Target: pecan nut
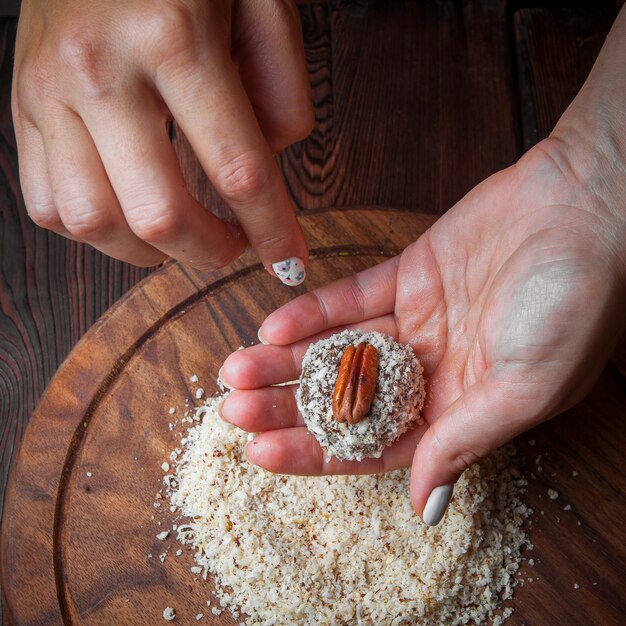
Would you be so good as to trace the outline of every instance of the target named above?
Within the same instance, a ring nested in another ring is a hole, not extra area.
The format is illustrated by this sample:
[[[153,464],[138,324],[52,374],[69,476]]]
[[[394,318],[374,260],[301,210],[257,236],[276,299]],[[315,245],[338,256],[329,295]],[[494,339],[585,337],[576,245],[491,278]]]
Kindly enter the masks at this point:
[[[378,380],[378,367],[379,355],[377,349],[362,341],[356,348],[352,345],[348,346],[342,357],[332,400],[332,409],[333,415],[337,421],[355,424],[362,420],[370,411]]]

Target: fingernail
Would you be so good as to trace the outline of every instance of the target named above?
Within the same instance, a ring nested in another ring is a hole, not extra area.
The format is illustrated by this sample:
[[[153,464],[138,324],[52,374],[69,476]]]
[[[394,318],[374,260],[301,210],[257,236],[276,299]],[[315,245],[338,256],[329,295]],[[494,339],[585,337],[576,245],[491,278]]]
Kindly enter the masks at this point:
[[[285,285],[292,286],[300,285],[305,279],[306,275],[305,266],[303,260],[299,257],[291,257],[291,258],[272,264],[272,268],[276,275]]]
[[[216,406],[216,411],[219,418],[223,421],[227,423],[229,423],[224,417],[222,412],[222,408],[224,403],[224,399],[220,400]]]
[[[263,337],[261,333],[261,330],[260,327],[257,333],[257,336],[261,344],[266,345],[268,345],[268,343]]]
[[[247,443],[244,447],[243,452],[243,456],[245,460],[246,461],[251,464],[254,464],[250,459],[248,455],[248,448],[252,445],[250,444],[254,444],[254,439],[253,439]]]
[[[222,366],[218,372],[218,385],[221,383],[224,387],[230,390],[234,390],[234,387],[230,386],[227,382],[223,380],[222,376],[222,372],[223,368]]]
[[[430,526],[436,526],[441,520],[449,504],[453,494],[454,484],[448,484],[434,488],[428,498],[422,517],[423,521]]]

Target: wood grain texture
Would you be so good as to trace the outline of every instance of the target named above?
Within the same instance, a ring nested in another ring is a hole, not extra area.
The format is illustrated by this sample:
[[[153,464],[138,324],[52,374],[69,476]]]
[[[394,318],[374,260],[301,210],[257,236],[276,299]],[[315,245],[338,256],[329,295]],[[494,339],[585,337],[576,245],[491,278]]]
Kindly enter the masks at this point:
[[[514,18],[523,139],[525,151],[549,135],[559,118],[577,94],[589,73],[617,14],[615,7],[603,6],[591,8],[563,9],[535,8],[522,9],[516,12]]]
[[[314,2],[300,7],[305,47],[314,98],[316,125],[310,137],[286,150],[277,158],[297,211],[347,206],[390,206],[442,214],[476,184],[495,171],[511,164],[519,155],[516,88],[511,68],[514,46],[507,20],[506,1],[476,2],[400,0],[396,2]],[[221,215],[228,212],[208,181],[182,135],[177,132],[175,140],[183,170],[195,196]]]
[[[10,109],[10,88],[16,21],[3,19],[0,23],[0,50],[1,54],[0,78],[0,189],[4,190],[0,197],[0,487],[3,494],[12,455],[17,447],[29,416],[50,379],[60,364],[87,329],[124,293],[151,272],[110,259],[89,247],[71,241],[35,226],[27,216],[19,186],[16,148]]]
[[[81,341],[54,378],[30,422],[8,489],[1,545],[1,574],[9,622],[16,624],[158,624],[165,606],[176,606],[179,623],[189,624],[205,605],[207,586],[190,576],[191,552],[161,564],[156,557],[165,546],[155,538],[160,522],[173,523],[167,512],[155,517],[152,505],[163,474],[160,465],[178,443],[176,432],[168,430],[168,407],[194,401],[188,376],[198,373],[208,394],[216,392],[215,379],[223,359],[236,347],[256,342],[256,331],[266,314],[305,288],[288,289],[267,274],[249,253],[226,271],[202,274],[172,263],[144,282],[105,315]],[[433,217],[405,212],[361,210],[323,213],[304,217],[303,223],[312,251],[308,281],[313,288],[395,255],[433,222]],[[231,617],[213,618],[209,614],[203,623],[235,624]]]
[[[316,109],[316,128],[309,139],[291,148],[278,159],[299,212],[336,206],[380,204],[441,213],[482,178],[513,161],[521,149],[546,134],[567,104],[574,82],[582,80],[608,26],[606,9],[577,9],[578,17],[568,19],[569,10],[556,13],[519,11],[514,25],[505,1],[403,2],[318,2],[300,7]],[[528,595],[521,595],[511,624],[614,624],[625,608],[617,581],[624,579],[623,537],[619,532],[624,513],[623,429],[626,353],[625,343],[589,399],[565,420],[557,420],[536,432],[537,446],[524,451],[531,465],[544,448],[549,453],[538,481],[531,482],[529,498],[546,510],[532,533],[540,554],[548,555],[539,572],[529,568],[526,575],[549,583],[547,590],[527,584]],[[108,307],[149,272],[111,260],[90,249],[34,227],[27,218],[19,191],[15,145],[9,111],[9,92],[15,21],[0,21],[0,299],[0,487],[3,493],[7,471],[30,414],[55,370],[83,334]],[[249,313],[236,306],[235,294],[225,289],[219,292],[232,319],[216,314],[219,333],[229,346],[255,337],[254,309]],[[218,215],[225,209],[204,177],[183,136],[173,138],[191,191]],[[24,489],[43,509],[50,506],[57,483],[34,478]],[[20,581],[34,598],[46,598],[51,591],[44,571]],[[562,501],[547,502],[546,486],[556,487],[575,509],[570,516],[560,513]],[[70,386],[76,396],[60,409],[75,407],[90,379],[78,378]],[[514,32],[521,83],[519,105],[514,88]],[[50,542],[50,531],[33,529],[33,541]],[[575,482],[568,471],[574,464],[589,467]],[[275,306],[283,300],[268,290],[262,306]],[[354,258],[338,261],[337,273],[351,270]],[[583,572],[580,594],[573,594],[573,576]],[[44,466],[49,460],[44,444],[37,451]],[[100,361],[92,358],[78,365],[93,369]],[[548,459],[560,459],[548,472]],[[519,124],[517,109],[522,109],[524,124]],[[139,327],[132,325],[127,329],[131,336]],[[141,583],[133,593],[141,597]],[[148,358],[162,358],[147,351]]]
[[[168,265],[133,290],[89,331],[54,377],[28,427],[15,471],[11,475],[1,541],[1,575],[10,624],[158,624],[165,606],[176,607],[178,623],[190,624],[203,607],[211,587],[188,572],[194,561],[188,549],[181,558],[171,558],[176,542],[159,542],[155,535],[175,521],[165,506],[157,512],[152,506],[163,473],[160,465],[178,443],[178,430],[170,431],[168,408],[194,402],[191,374],[198,374],[207,393],[214,394],[216,373],[225,356],[238,347],[256,342],[256,329],[266,314],[294,294],[269,277],[249,254],[228,270],[210,273],[193,272],[177,264]],[[509,605],[516,609],[509,624],[620,626],[626,606],[621,589],[625,573],[626,549],[620,533],[626,498],[623,451],[626,439],[622,423],[626,392],[615,378],[605,373],[591,394],[576,408],[519,438],[518,448],[532,478],[524,500],[536,511],[530,526],[535,566],[522,565],[524,582]],[[434,221],[434,216],[398,211],[360,210],[327,212],[303,217],[303,225],[312,247],[310,279],[313,287],[363,268],[396,253]],[[227,612],[220,617],[206,616],[204,624],[237,624]],[[162,563],[155,557],[166,550],[171,555]],[[548,497],[548,488],[560,494],[555,501]]]
[[[340,2],[306,8],[304,30],[309,64],[315,67],[313,90],[316,107],[316,128],[307,140],[287,150],[279,158],[295,205],[304,208],[380,205],[443,213],[481,179],[512,163],[518,155],[515,87],[510,69],[513,44],[506,23],[506,2],[420,2],[404,0],[396,2],[360,3]]]

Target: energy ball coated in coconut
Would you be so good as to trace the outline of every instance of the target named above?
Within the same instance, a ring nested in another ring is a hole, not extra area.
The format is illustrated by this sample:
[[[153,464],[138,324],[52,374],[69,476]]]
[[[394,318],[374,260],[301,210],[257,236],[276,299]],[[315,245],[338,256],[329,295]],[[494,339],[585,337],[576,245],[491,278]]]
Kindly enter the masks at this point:
[[[342,460],[357,460],[380,457],[384,449],[400,437],[412,423],[421,423],[420,413],[425,397],[423,368],[409,346],[403,346],[391,338],[377,332],[366,332],[355,330],[346,330],[310,345],[302,361],[302,371],[296,396],[298,408],[303,417],[308,429],[316,438],[328,457],[332,456]],[[378,350],[378,381],[371,407],[365,418],[355,424],[340,422],[334,417],[332,410],[332,400],[342,357],[348,346],[357,346],[362,341]]]

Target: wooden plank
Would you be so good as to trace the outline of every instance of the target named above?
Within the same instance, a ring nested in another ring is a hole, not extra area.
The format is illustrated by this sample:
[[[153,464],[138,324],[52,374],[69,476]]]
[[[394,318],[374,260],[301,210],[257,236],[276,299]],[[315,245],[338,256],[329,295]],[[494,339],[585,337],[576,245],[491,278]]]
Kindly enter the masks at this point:
[[[152,505],[162,480],[161,464],[179,444],[184,425],[169,431],[168,406],[178,405],[180,421],[183,401],[195,402],[188,376],[198,373],[208,396],[217,392],[216,378],[220,364],[233,349],[257,341],[256,332],[264,317],[295,294],[267,274],[250,251],[229,268],[215,272],[196,271],[170,263],[132,291],[101,318],[60,368],[29,424],[9,486],[0,547],[1,586],[6,599],[10,624],[160,624],[165,606],[176,606],[178,623],[195,624],[194,616],[205,606],[211,584],[191,577],[192,553],[160,563],[158,556],[167,547],[154,536],[175,521],[167,507],[157,512]],[[309,287],[317,287],[396,255],[434,222],[433,216],[400,211],[362,209],[357,212],[327,212],[303,217],[303,227],[312,246]],[[227,611],[220,618],[208,614],[202,623],[231,625],[236,623]],[[37,602],[25,590],[36,592]]]
[[[11,458],[18,446],[28,418],[51,377],[72,348],[91,325],[124,293],[151,272],[113,260],[90,248],[36,227],[27,216],[19,186],[16,148],[10,109],[10,92],[16,20],[0,20],[0,188],[3,192],[0,196],[0,494],[3,495]],[[0,496],[0,515],[3,500]]]
[[[176,521],[166,507],[157,512],[151,507],[162,476],[161,463],[179,442],[179,433],[168,429],[168,407],[194,398],[188,375],[198,374],[208,395],[216,393],[215,377],[224,357],[239,346],[256,342],[256,329],[266,314],[293,295],[263,271],[250,252],[232,267],[213,273],[195,272],[173,263],[154,274],[101,319],[56,374],[29,426],[9,490],[0,551],[2,584],[14,624],[159,623],[164,606],[175,606],[180,623],[190,623],[210,592],[210,585],[191,576],[192,556],[187,550],[180,559],[171,558],[173,543],[161,544],[154,536]],[[536,511],[530,522],[534,565],[522,564],[523,582],[508,605],[516,608],[509,624],[621,625],[626,605],[621,589],[626,571],[626,546],[619,531],[626,500],[623,415],[625,391],[607,372],[586,399],[558,419],[551,420],[517,439],[519,455],[532,475],[524,501]],[[303,216],[303,224],[312,248],[313,288],[395,254],[433,222],[436,216],[399,211],[361,210],[354,212],[333,211]],[[233,624],[227,612],[219,617],[205,616],[208,624]],[[161,564],[155,556],[169,548],[171,557]],[[36,589],[37,604],[22,590]],[[558,498],[550,499],[548,489],[557,490]]]
[[[519,156],[516,90],[511,69],[513,47],[504,0],[487,3],[475,2],[401,0],[397,2],[315,2],[300,7],[305,45],[315,105],[316,125],[309,138],[286,149],[277,159],[298,210],[351,206],[389,206],[442,214],[478,182],[511,163]],[[188,144],[179,133],[174,141],[193,194],[220,216],[228,212],[207,180]]]
[[[605,6],[600,8],[554,9],[539,8],[521,9],[515,13],[514,18],[519,89],[521,106],[521,117],[524,149],[527,150],[550,133],[561,115],[577,94],[589,73],[616,16],[615,8]]]
[[[292,196],[301,209],[367,205],[403,207],[442,214],[476,184],[495,171],[512,163],[518,155],[516,107],[516,94],[510,64],[513,46],[507,25],[506,2],[420,2],[407,0],[375,3],[331,2],[328,17],[320,7],[314,14],[310,8],[304,23],[309,61],[317,60],[317,74],[314,82],[317,123],[315,132],[304,142],[285,151],[280,160]],[[330,21],[331,55],[324,54],[322,42],[328,38]]]
[[[626,598],[622,592],[623,582],[626,572],[626,548],[623,519],[626,514],[626,464],[623,453],[626,437],[623,425],[626,402],[626,388],[606,369],[592,392],[580,403],[565,413],[517,438],[518,452],[525,462],[529,484],[524,500],[532,506],[535,513],[529,525],[534,550],[526,556],[534,559],[535,567],[524,566],[525,587],[514,595],[515,612],[507,623],[513,626],[534,624],[580,626],[621,626],[626,609]],[[548,494],[549,488],[558,492],[558,498],[551,500]]]
[[[306,48],[316,105],[316,128],[309,139],[289,149],[279,160],[298,208],[303,210],[357,204],[404,206],[440,214],[480,179],[513,161],[519,152],[510,63],[512,48],[505,2],[418,2],[406,0],[393,3],[320,2],[301,7]],[[9,94],[15,21],[2,21],[0,35],[0,189],[0,312],[0,488],[3,492],[9,464],[29,416],[53,373],[74,344],[106,309],[150,271],[131,267],[33,226],[25,214],[19,191],[15,145],[9,111]],[[586,74],[612,17],[609,8],[570,11],[523,10],[516,13],[516,37],[522,93],[525,147],[547,134]],[[179,136],[177,142],[192,191],[219,214],[220,204]],[[626,350],[624,344],[613,359],[614,372],[626,373]]]

